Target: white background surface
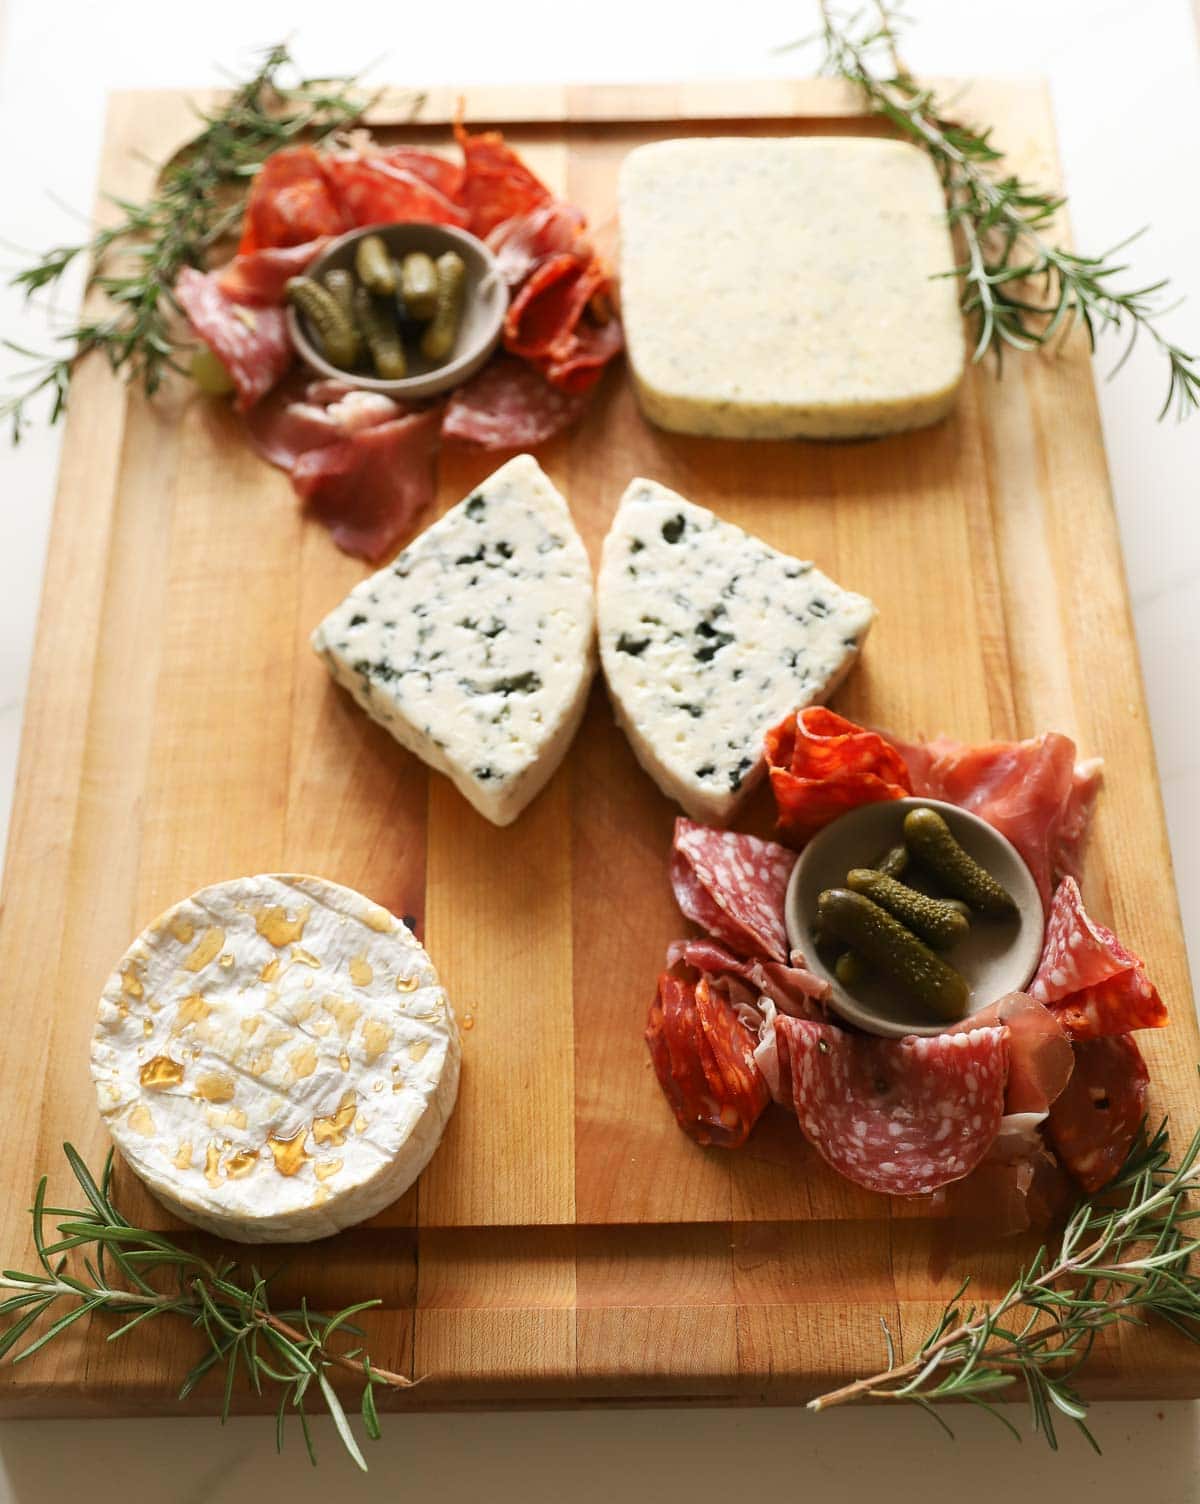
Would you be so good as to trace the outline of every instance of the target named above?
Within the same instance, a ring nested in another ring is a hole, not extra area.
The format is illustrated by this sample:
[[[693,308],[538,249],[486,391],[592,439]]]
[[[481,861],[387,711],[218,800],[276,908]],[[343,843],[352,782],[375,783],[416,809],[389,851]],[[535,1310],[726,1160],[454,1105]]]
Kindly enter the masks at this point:
[[[312,1474],[294,1435],[289,1456],[274,1457],[268,1420],[245,1420],[218,1432],[215,1420],[0,1423],[0,1504],[55,1504],[64,1499],[246,1502],[271,1489],[292,1501],[394,1499],[433,1493],[446,1504],[479,1499],[671,1500],[816,1497],[824,1501],[1042,1498],[1059,1488],[1094,1504],[1140,1497],[1168,1504],[1200,1498],[1200,1413],[1192,1404],[1098,1406],[1093,1425],[1107,1450],[1098,1461],[1071,1438],[1058,1458],[1031,1439],[1019,1448],[983,1416],[957,1416],[958,1445],[951,1445],[917,1412],[677,1411],[390,1417],[366,1480],[339,1456],[333,1435],[318,1427],[323,1466]],[[0,238],[30,247],[76,237],[79,226],[48,194],[77,210],[91,205],[106,89],[217,83],[216,64],[243,65],[247,50],[286,36],[309,71],[348,71],[379,57],[378,78],[393,82],[661,79],[789,73],[810,67],[807,55],[771,56],[771,48],[814,28],[814,0],[739,0],[735,7],[645,0],[409,6],[303,0],[215,0],[175,7],[158,0],[0,0]],[[917,72],[1050,75],[1078,244],[1100,250],[1148,222],[1154,227],[1130,252],[1134,276],[1146,282],[1166,273],[1193,300],[1169,324],[1184,345],[1200,347],[1200,57],[1190,0],[1004,0],[908,0],[916,28],[905,54]],[[1182,428],[1154,423],[1164,372],[1146,343],[1101,401],[1187,933],[1195,954],[1200,932],[1200,714],[1200,416]],[[57,461],[58,435],[41,428],[15,453],[0,447],[0,814],[6,817]],[[0,333],[37,342],[39,328],[7,290],[0,293]]]

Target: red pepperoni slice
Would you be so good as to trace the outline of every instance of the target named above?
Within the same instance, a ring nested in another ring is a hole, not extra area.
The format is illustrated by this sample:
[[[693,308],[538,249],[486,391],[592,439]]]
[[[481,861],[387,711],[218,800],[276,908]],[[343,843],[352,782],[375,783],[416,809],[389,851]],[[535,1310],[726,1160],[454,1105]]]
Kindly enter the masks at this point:
[[[686,917],[742,955],[780,961],[789,959],[783,906],[787,885],[796,857],[789,849],[747,834],[708,828],[680,816],[676,821],[670,878],[677,903]]]
[[[1137,1044],[1127,1034],[1076,1042],[1074,1071],[1068,1085],[1050,1109],[1047,1127],[1049,1139],[1064,1168],[1089,1192],[1100,1189],[1117,1174],[1129,1152],[1145,1114],[1149,1074]]]
[[[235,406],[240,412],[249,409],[281,379],[292,363],[293,351],[282,308],[273,307],[251,308],[234,302],[218,285],[218,275],[184,267],[176,280],[174,294],[196,334],[210,347],[228,371],[236,390]]]
[[[623,328],[618,318],[613,314],[601,325],[588,318],[581,319],[575,328],[568,348],[562,353],[538,361],[552,385],[570,393],[584,393],[590,390],[599,379],[606,364],[623,350],[624,344]]]
[[[334,196],[325,169],[325,161],[313,147],[303,145],[281,149],[270,155],[254,179],[247,202],[239,254],[250,253],[266,247],[287,247],[342,233],[352,226]]]
[[[481,239],[503,221],[527,212],[551,200],[553,196],[505,142],[499,132],[469,133],[458,123],[454,132],[465,157],[462,197],[468,212],[468,228]]]
[[[468,216],[465,209],[402,159],[381,154],[355,154],[331,157],[325,166],[332,190],[349,224],[353,226],[393,223],[401,221],[466,225]]]
[[[696,986],[669,973],[661,975],[645,1035],[658,1079],[682,1129],[699,1144],[735,1148],[743,1144],[770,1099],[765,1082],[754,1060],[754,1036],[739,1021],[730,999],[703,979]]]
[[[453,393],[446,411],[443,429],[444,438],[488,450],[529,449],[545,443],[578,420],[587,404],[583,396],[565,392],[549,384],[537,368],[502,353],[486,364],[477,375]]]
[[[775,1029],[786,1042],[796,1110],[802,1131],[832,1168],[867,1189],[893,1195],[919,1195],[966,1176],[982,1161],[1000,1128],[1008,1063],[1007,1031],[1001,1026],[935,1036],[886,1040],[850,1034],[829,1025],[780,1016]]]
[[[436,154],[409,147],[401,146],[372,151],[371,155],[391,167],[422,178],[448,199],[460,202],[464,174],[462,166]]]
[[[505,346],[513,353],[528,358],[565,358],[570,352],[574,330],[592,297],[610,284],[610,277],[597,259],[586,260],[568,251],[544,258],[525,281],[511,302],[505,318],[504,333]]]
[[[813,706],[792,714],[766,734],[765,751],[778,812],[780,832],[790,841],[802,844],[823,826],[858,805],[904,797],[913,791],[903,757],[882,737],[821,706]]]
[[[1041,963],[1029,990],[1032,996],[1049,1006],[1072,1039],[1084,1040],[1126,1033],[1136,1029],[1164,1027],[1168,1022],[1167,1010],[1138,957],[1123,946],[1114,933],[1087,916],[1076,880],[1068,876],[1059,884],[1051,909]]]
[[[224,293],[236,302],[258,306],[284,303],[286,284],[290,278],[301,275],[328,243],[328,237],[289,247],[268,248],[237,256],[219,272],[219,286]]]

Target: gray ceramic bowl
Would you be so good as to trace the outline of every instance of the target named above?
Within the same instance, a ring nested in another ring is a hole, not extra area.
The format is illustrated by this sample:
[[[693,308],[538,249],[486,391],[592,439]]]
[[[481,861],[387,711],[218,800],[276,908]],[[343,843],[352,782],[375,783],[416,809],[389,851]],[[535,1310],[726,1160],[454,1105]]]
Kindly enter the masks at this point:
[[[454,350],[448,360],[433,366],[407,341],[410,375],[390,380],[341,369],[324,358],[310,340],[305,319],[289,306],[286,319],[293,343],[305,362],[318,372],[359,389],[380,392],[400,400],[424,399],[463,383],[478,370],[491,355],[499,341],[508,304],[508,291],[493,253],[477,238],[455,227],[436,224],[402,222],[356,229],[338,238],[310,266],[306,275],[317,279],[333,268],[353,269],[357,241],[369,234],[378,234],[385,242],[394,258],[419,250],[435,258],[450,249],[462,256],[466,269],[462,316]]]
[[[959,807],[931,799],[907,798],[859,806],[823,829],[808,844],[794,867],[787,894],[785,915],[790,947],[801,952],[810,970],[831,983],[830,1005],[850,1022],[869,1032],[895,1037],[907,1034],[935,1035],[946,1028],[906,1001],[898,990],[874,978],[849,991],[837,979],[817,949],[812,930],[819,894],[827,888],[844,886],[849,869],[873,865],[886,850],[902,841],[904,815],[913,808],[930,807],[940,812],[961,846],[1003,884],[1018,904],[1018,917],[1000,920],[973,918],[970,936],[948,953],[945,959],[964,975],[970,987],[969,1013],[976,1012],[1010,991],[1023,989],[1035,972],[1043,949],[1044,920],[1040,895],[1029,868],[1009,841],[987,822]]]

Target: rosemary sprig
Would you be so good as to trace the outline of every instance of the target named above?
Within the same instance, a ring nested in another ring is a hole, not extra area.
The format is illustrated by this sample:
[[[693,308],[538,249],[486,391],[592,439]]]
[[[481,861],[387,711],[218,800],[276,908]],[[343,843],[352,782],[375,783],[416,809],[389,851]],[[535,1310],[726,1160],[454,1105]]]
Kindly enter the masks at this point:
[[[1043,1246],[998,1302],[980,1307],[962,1304],[969,1282],[964,1281],[913,1358],[898,1364],[891,1334],[881,1318],[889,1363],[881,1373],[849,1383],[808,1403],[814,1412],[858,1400],[901,1401],[923,1407],[949,1432],[936,1406],[951,1400],[968,1401],[988,1411],[1020,1440],[1016,1427],[989,1402],[998,1391],[1022,1384],[1031,1409],[1033,1429],[1057,1450],[1056,1413],[1074,1423],[1093,1448],[1100,1450],[1086,1423],[1087,1405],[1071,1384],[1100,1332],[1122,1323],[1143,1326],[1151,1316],[1164,1321],[1193,1342],[1200,1342],[1200,1275],[1191,1265],[1200,1241],[1189,1236],[1189,1226],[1200,1214],[1188,1198],[1200,1185],[1200,1129],[1177,1165],[1170,1166],[1166,1121],[1152,1138],[1136,1146],[1122,1170],[1099,1200],[1084,1200],[1071,1215],[1053,1255]]]
[[[1127,343],[1111,374],[1123,367],[1141,331],[1150,337],[1169,363],[1168,389],[1158,418],[1173,410],[1180,420],[1200,406],[1200,367],[1196,356],[1172,341],[1158,324],[1171,307],[1163,299],[1167,280],[1122,287],[1118,281],[1130,268],[1119,257],[1133,236],[1098,257],[1066,251],[1051,238],[1054,218],[1067,200],[1006,170],[1003,154],[991,143],[991,128],[977,129],[954,120],[949,103],[918,83],[900,60],[896,38],[904,17],[888,0],[873,0],[870,9],[841,13],[827,0],[820,0],[824,54],[820,72],[844,79],[860,90],[873,110],[930,155],[941,176],[947,199],[949,221],[960,234],[965,258],[952,272],[962,283],[962,308],[975,325],[975,361],[992,351],[998,363],[1005,348],[1024,352],[1060,339],[1079,321],[1093,350],[1100,333],[1124,334]]]
[[[14,1364],[30,1357],[83,1317],[101,1313],[127,1318],[106,1336],[113,1342],[148,1321],[169,1316],[185,1320],[201,1335],[205,1351],[183,1379],[178,1399],[186,1399],[210,1370],[224,1372],[221,1422],[227,1420],[240,1370],[257,1394],[277,1390],[276,1444],[282,1450],[287,1416],[295,1411],[311,1462],[317,1461],[305,1403],[317,1391],[348,1453],[364,1472],[367,1465],[329,1375],[335,1368],[352,1373],[361,1383],[360,1407],[366,1435],[380,1438],[375,1389],[408,1389],[414,1381],[375,1364],[361,1346],[334,1349],[330,1341],[338,1334],[362,1335],[352,1318],[381,1302],[364,1300],[329,1316],[313,1312],[303,1300],[298,1310],[273,1311],[269,1298],[270,1278],[225,1258],[211,1260],[163,1236],[135,1228],[120,1214],[111,1197],[112,1152],[98,1181],[69,1143],[63,1149],[87,1204],[83,1209],[46,1206],[47,1178],[38,1184],[32,1209],[33,1235],[40,1271],[3,1270],[0,1291],[13,1292],[0,1300],[0,1359],[12,1352],[29,1332],[32,1339],[11,1357]],[[47,1237],[46,1218],[57,1217],[57,1238]],[[54,1319],[34,1336],[30,1332],[44,1315]]]
[[[139,382],[153,396],[168,369],[177,369],[173,285],[183,265],[204,266],[209,249],[240,224],[246,183],[272,152],[308,133],[320,138],[355,124],[372,101],[359,90],[357,77],[301,78],[286,46],[278,45],[266,50],[255,73],[211,112],[198,111],[202,130],[164,171],[151,197],[142,203],[112,197],[118,217],[82,242],[54,247],[10,279],[30,297],[57,285],[71,266],[81,259],[89,263],[87,287],[105,293],[104,310],[96,316],[83,315],[57,337],[58,350],[44,354],[7,341],[5,346],[33,363],[16,375],[17,389],[0,399],[0,422],[9,422],[15,443],[29,421],[29,407],[43,396],[49,401],[51,423],[65,412],[72,373],[81,358],[101,350],[113,371]]]

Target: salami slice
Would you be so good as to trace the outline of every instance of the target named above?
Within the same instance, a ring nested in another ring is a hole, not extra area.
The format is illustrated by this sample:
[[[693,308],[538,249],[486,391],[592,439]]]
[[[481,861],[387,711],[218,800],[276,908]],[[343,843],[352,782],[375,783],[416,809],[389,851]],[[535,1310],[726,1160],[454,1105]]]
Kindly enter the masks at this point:
[[[311,146],[301,145],[281,149],[269,156],[254,179],[246,204],[239,255],[271,247],[290,247],[344,232],[352,226],[332,193],[322,156]]]
[[[542,359],[538,362],[548,381],[565,392],[582,393],[589,391],[599,379],[606,364],[624,349],[623,326],[614,313],[602,324],[585,317],[577,324],[567,345],[560,352]]]
[[[1051,909],[1041,963],[1029,990],[1032,996],[1049,1006],[1069,1036],[1078,1041],[1122,1034],[1138,1029],[1163,1027],[1169,1022],[1166,1007],[1146,973],[1141,959],[1124,947],[1112,931],[1087,916],[1076,880],[1068,876],[1058,885]]]
[[[685,916],[717,940],[742,955],[786,962],[789,954],[783,910],[786,889],[796,857],[789,849],[747,834],[713,829],[680,817],[676,820],[670,879],[676,900]]]
[[[593,295],[609,286],[610,278],[602,264],[595,258],[588,259],[569,251],[548,256],[541,261],[527,278],[511,301],[504,323],[505,346],[513,353],[526,358],[565,357],[570,351],[573,332]]]
[[[1104,1186],[1118,1173],[1127,1156],[1146,1113],[1148,1070],[1135,1041],[1126,1034],[1076,1042],[1075,1069],[1067,1086],[1051,1108],[1046,1126],[1049,1140],[1063,1166],[1086,1191],[1093,1192]]]
[[[353,227],[400,222],[440,223],[464,227],[468,221],[467,211],[438,188],[424,173],[413,171],[407,160],[394,154],[350,153],[329,158],[325,165],[331,189],[347,220]]]
[[[468,212],[468,228],[476,235],[484,239],[499,223],[549,202],[554,197],[505,142],[499,132],[468,133],[461,124],[456,124],[455,133],[464,157],[464,172],[462,198]]]
[[[173,292],[196,334],[205,342],[227,369],[236,389],[235,407],[240,411],[247,411],[283,377],[293,361],[293,351],[282,308],[273,307],[249,308],[235,302],[218,286],[218,273],[203,273],[192,267],[181,269]]]
[[[766,1083],[754,1060],[754,1036],[739,1020],[729,997],[703,979],[694,985],[669,973],[662,974],[648,1020],[646,1037],[656,1075],[682,1129],[699,1144],[735,1148],[743,1144],[770,1099]]]
[[[982,1161],[997,1135],[1003,1110],[1008,1061],[1007,1030],[999,1026],[934,1036],[887,1040],[850,1034],[828,1024],[778,1017],[775,1028],[786,1042],[796,1110],[802,1131],[830,1166],[864,1188],[892,1195],[920,1195],[966,1176]]]
[[[509,355],[496,355],[477,375],[453,393],[446,411],[442,431],[445,439],[489,450],[530,449],[547,442],[578,420],[588,403],[585,395],[568,393],[550,385],[538,369]]]
[[[912,792],[908,771],[900,754],[882,737],[821,706],[811,706],[792,714],[766,734],[765,753],[778,812],[779,829],[786,839],[800,845],[807,841],[816,831],[849,810],[863,804],[905,797]]]

